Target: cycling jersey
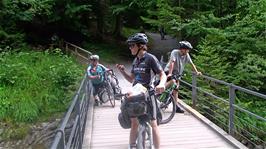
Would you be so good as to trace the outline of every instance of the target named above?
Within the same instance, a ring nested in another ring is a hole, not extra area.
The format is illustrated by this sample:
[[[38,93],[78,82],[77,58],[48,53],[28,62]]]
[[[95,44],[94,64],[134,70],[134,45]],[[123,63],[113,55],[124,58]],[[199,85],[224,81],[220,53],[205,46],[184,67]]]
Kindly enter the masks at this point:
[[[90,64],[87,69],[87,72],[88,76],[92,76],[101,75],[100,79],[93,79],[91,80],[92,84],[101,84],[104,80],[103,72],[107,69],[101,64],[99,64],[95,67],[97,68],[92,68],[94,67]]]
[[[134,60],[132,64],[132,68],[131,73],[133,73],[135,75],[135,79],[133,83],[133,85],[137,84],[138,83],[142,84],[143,86],[148,87],[150,83],[151,79],[151,71],[153,71],[153,73],[158,74],[163,70],[157,58],[153,55],[149,53],[145,52],[144,56],[141,58],[136,57]]]
[[[181,55],[180,50],[176,49],[174,49],[171,53],[170,59],[165,68],[164,71],[169,71],[170,63],[170,62],[174,61],[173,74],[177,74],[181,76],[184,70],[185,64],[188,63],[192,64],[193,63],[190,57],[189,53],[188,53],[185,55]]]

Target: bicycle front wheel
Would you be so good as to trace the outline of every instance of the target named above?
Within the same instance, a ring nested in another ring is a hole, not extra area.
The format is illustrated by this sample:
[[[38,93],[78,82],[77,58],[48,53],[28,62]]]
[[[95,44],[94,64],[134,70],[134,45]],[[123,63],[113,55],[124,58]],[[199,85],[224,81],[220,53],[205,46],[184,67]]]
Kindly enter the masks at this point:
[[[173,96],[170,94],[169,96],[165,97],[166,99],[161,102],[162,101],[156,100],[158,101],[159,106],[162,116],[162,121],[161,119],[160,124],[165,124],[171,121],[175,114],[176,110],[176,103]],[[156,98],[158,99],[160,97]]]
[[[107,85],[108,98],[112,107],[115,107],[115,99],[113,89],[110,82],[108,82]]]
[[[140,124],[139,126],[137,140],[137,149],[153,149],[153,144],[152,129],[150,125],[144,124]]]

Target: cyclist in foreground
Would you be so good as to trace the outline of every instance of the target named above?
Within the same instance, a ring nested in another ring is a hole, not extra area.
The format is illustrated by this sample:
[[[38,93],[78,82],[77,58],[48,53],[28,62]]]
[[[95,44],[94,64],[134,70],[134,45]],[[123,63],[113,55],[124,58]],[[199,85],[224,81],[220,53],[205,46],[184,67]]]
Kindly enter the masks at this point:
[[[196,75],[201,75],[202,73],[198,71],[191,58],[189,54],[189,51],[193,49],[192,45],[187,41],[180,41],[179,44],[179,49],[174,49],[171,53],[170,58],[165,68],[165,73],[166,73],[168,78],[172,78],[167,82],[166,86],[170,86],[172,83],[176,83],[177,87],[176,88],[173,92],[174,97],[176,101],[176,104],[178,104],[178,96],[179,80],[181,76],[183,73],[186,62],[187,63],[191,64],[194,71],[195,71]],[[176,105],[176,113],[184,113],[184,112],[181,108]],[[175,75],[179,77],[172,77],[172,75]]]
[[[131,54],[136,57],[135,58],[132,64],[132,68],[130,73],[126,72],[125,69],[124,65],[118,64],[116,64],[116,66],[125,78],[129,82],[133,83],[133,86],[138,83],[139,83],[149,89],[149,85],[151,80],[151,71],[156,74],[160,75],[160,83],[155,87],[155,91],[158,93],[162,93],[163,92],[165,88],[166,76],[157,58],[153,55],[147,52],[147,47],[148,39],[146,35],[142,33],[136,33],[128,38],[127,43],[131,52]],[[156,119],[157,115],[156,113],[152,112],[157,110],[151,110],[151,120],[151,124],[153,135],[153,140],[155,148],[158,149],[160,145],[159,129],[158,128]],[[130,148],[136,148],[136,141],[137,135],[138,121],[136,117],[132,117],[134,118],[131,118],[131,125],[130,136],[129,140]],[[158,107],[154,107],[152,108],[156,108]],[[153,105],[155,104],[150,104]]]

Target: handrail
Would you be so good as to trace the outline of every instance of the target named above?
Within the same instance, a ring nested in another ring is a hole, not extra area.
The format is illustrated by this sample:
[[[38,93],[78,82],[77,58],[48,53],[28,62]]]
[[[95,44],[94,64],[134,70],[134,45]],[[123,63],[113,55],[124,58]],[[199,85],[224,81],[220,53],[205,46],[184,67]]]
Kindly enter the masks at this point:
[[[87,63],[89,59],[89,58],[92,54],[91,52],[84,49],[78,46],[71,43],[65,41],[64,44],[65,42],[65,47],[64,47],[67,54],[74,54],[74,56],[84,59],[82,60],[86,62],[84,63]]]
[[[244,128],[240,128],[239,124],[235,122],[241,122],[243,118],[239,117],[236,113],[241,113],[246,115],[250,118],[254,118],[259,121],[263,123],[266,123],[266,118],[265,118],[254,113],[240,106],[235,104],[235,100],[237,96],[236,94],[236,90],[240,92],[242,92],[253,96],[258,97],[263,100],[265,100],[266,99],[266,95],[247,89],[221,80],[217,79],[204,75],[198,76],[194,73],[192,73],[192,83],[189,83],[181,79],[181,83],[183,83],[191,88],[192,88],[192,98],[193,108],[199,108],[204,101],[206,99],[200,97],[197,93],[203,93],[209,97],[210,97],[224,103],[228,107],[223,107],[226,109],[221,109],[222,110],[228,110],[228,118],[224,121],[228,122],[228,126],[226,131],[232,136],[244,139],[254,146],[256,146],[256,144],[253,140],[246,136],[244,135],[248,134],[252,136],[250,137],[257,137],[259,141],[265,144],[266,142],[259,138],[255,135],[255,132],[249,132],[252,131]],[[197,79],[200,79],[198,78],[203,78],[206,80],[212,81],[228,87],[228,98],[226,99],[222,97],[220,97],[204,90],[202,87],[197,84]],[[261,133],[266,134],[265,130],[256,128],[260,126],[253,126],[253,124],[246,124],[249,122],[245,122],[244,126],[255,127],[254,130],[259,130]],[[220,120],[218,119],[214,119],[216,118],[214,114],[220,109],[212,109],[210,108],[207,110],[212,110],[211,112],[214,112],[211,117],[214,121],[219,122]],[[200,104],[199,101],[203,101]],[[219,114],[218,112],[217,115]]]
[[[70,45],[84,52],[86,52],[91,55],[92,53],[80,47],[68,42],[65,42],[65,43]]]
[[[86,125],[87,115],[89,105],[89,101],[91,100],[90,96],[92,92],[91,87],[92,89],[91,83],[87,78],[87,74],[85,74],[80,86],[78,90],[74,96],[72,102],[65,115],[61,122],[60,126],[56,132],[56,134],[50,149],[54,149],[77,148],[82,148],[83,138],[83,134],[84,136],[85,129],[84,125]],[[68,127],[70,127],[70,130],[67,130]],[[83,117],[83,119],[80,118]]]
[[[72,102],[65,115],[61,122],[61,123],[56,133],[55,137],[51,146],[50,149],[64,149],[75,148],[80,149],[82,148],[83,140],[85,129],[86,122],[87,120],[88,108],[92,107],[93,106],[89,106],[91,98],[92,90],[92,85],[90,80],[88,79],[87,74],[85,74],[77,91],[74,96],[72,100]],[[66,54],[73,54],[76,56],[81,58],[87,62],[88,62],[89,56],[93,54],[92,53],[73,44],[66,42],[65,43],[65,48]],[[69,129],[68,127],[70,127],[70,131]]]

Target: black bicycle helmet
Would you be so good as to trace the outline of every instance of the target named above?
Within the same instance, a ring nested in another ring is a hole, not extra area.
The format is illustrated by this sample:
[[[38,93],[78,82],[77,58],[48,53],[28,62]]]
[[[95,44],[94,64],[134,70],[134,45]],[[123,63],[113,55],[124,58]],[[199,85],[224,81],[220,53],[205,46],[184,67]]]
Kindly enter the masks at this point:
[[[137,33],[133,35],[128,38],[127,41],[128,44],[133,43],[147,44],[148,43],[148,39],[146,35],[143,33]]]
[[[180,41],[179,44],[179,48],[182,49],[189,49],[189,50],[193,49],[192,44],[191,46],[190,42],[186,41]]]

